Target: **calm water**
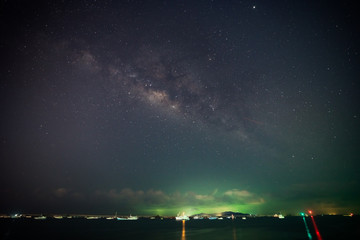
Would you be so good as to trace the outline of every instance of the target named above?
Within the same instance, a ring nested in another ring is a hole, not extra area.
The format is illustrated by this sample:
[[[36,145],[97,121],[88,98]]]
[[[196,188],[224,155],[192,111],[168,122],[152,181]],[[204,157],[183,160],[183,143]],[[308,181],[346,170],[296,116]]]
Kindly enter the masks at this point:
[[[150,220],[122,221],[99,219],[95,220],[77,219],[53,219],[43,220],[21,219],[0,219],[0,233],[1,239],[23,239],[27,238],[40,239],[138,239],[159,240],[163,239],[194,240],[231,239],[229,240],[250,239],[309,239],[302,217],[288,217],[284,219],[268,218],[263,217],[244,220],[238,219],[234,220],[192,220],[184,222],[178,222],[174,220]],[[354,217],[326,216],[314,218],[322,239],[360,239],[360,217]],[[308,217],[306,220],[310,234],[313,240],[319,239],[315,232],[312,220]]]

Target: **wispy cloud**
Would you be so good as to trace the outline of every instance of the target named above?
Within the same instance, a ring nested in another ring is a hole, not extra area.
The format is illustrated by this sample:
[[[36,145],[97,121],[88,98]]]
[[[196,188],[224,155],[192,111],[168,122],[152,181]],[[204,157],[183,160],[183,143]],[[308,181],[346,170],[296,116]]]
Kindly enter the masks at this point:
[[[133,209],[146,207],[149,209],[161,208],[166,209],[175,209],[173,208],[182,209],[188,208],[195,209],[212,208],[216,209],[229,207],[226,210],[230,210],[231,206],[238,206],[259,205],[265,203],[265,199],[246,190],[233,189],[222,192],[215,191],[208,194],[201,194],[194,192],[188,192],[182,193],[178,192],[170,193],[165,193],[164,191],[151,189],[146,191],[140,190],[134,190],[127,188],[120,190],[96,191],[95,195],[103,199],[119,205],[127,205]]]

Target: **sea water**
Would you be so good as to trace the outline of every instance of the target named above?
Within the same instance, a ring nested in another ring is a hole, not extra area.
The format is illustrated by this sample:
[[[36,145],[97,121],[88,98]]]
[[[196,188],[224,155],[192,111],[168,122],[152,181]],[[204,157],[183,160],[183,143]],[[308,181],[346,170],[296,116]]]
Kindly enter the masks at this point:
[[[174,239],[181,240],[215,240],[227,239],[231,240],[250,239],[311,239],[315,240],[319,238],[315,231],[310,217],[305,218],[311,235],[307,234],[302,217],[288,217],[281,219],[270,217],[258,217],[254,218],[240,219],[208,220],[209,219],[200,220],[178,221],[168,219],[160,220],[141,219],[134,221],[124,221],[100,219],[48,219],[44,220],[26,219],[0,219],[0,239],[86,239],[90,240],[95,239],[125,239],[170,240]],[[356,216],[352,217],[332,216],[319,216],[314,218],[320,235],[322,239],[360,239],[360,218]]]

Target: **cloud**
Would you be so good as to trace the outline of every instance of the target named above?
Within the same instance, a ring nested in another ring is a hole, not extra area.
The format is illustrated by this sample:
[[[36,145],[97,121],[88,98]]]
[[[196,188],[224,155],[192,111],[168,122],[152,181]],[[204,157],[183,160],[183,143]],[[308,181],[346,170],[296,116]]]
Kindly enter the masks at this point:
[[[253,194],[245,190],[231,189],[233,190],[229,190],[224,193],[225,196],[229,196],[237,198],[244,198],[251,197]]]
[[[55,197],[69,200],[73,199],[74,200],[84,200],[84,194],[79,192],[76,192],[71,189],[62,187],[56,189],[52,192]],[[44,192],[43,194],[45,194]]]
[[[204,207],[223,207],[235,205],[257,205],[265,203],[265,200],[257,195],[246,190],[233,189],[223,192],[215,191],[209,194],[201,194],[193,192],[188,192],[182,193],[178,192],[172,193],[166,193],[160,190],[156,190],[150,189],[146,191],[140,190],[133,190],[129,188],[126,188],[118,191],[114,189],[106,191],[97,191],[95,194],[105,200],[106,199],[116,204],[130,206],[134,208],[145,206],[150,209],[158,207],[174,207],[178,208],[187,207],[195,208]]]
[[[55,190],[54,189],[54,194],[55,196],[60,198],[66,196],[68,194],[68,190],[65,188],[59,188]]]
[[[257,197],[252,193],[246,190],[231,189],[233,190],[229,190],[224,193],[223,196],[224,201],[231,203],[251,204],[261,204],[265,202],[265,201],[263,198]]]

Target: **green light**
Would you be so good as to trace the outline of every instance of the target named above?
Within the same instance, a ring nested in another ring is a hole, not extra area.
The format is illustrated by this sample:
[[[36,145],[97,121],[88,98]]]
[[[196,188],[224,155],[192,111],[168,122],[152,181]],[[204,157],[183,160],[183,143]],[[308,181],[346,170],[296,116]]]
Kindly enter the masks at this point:
[[[312,236],[310,232],[307,224],[305,218],[303,214],[303,219],[307,234],[308,238],[310,239],[308,240],[312,240]]]
[[[301,216],[305,216],[305,215],[302,211],[300,214]]]

